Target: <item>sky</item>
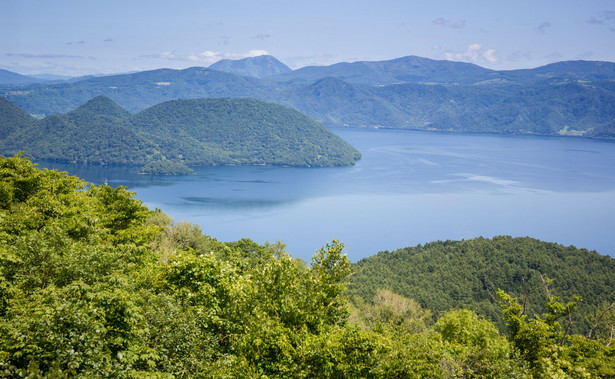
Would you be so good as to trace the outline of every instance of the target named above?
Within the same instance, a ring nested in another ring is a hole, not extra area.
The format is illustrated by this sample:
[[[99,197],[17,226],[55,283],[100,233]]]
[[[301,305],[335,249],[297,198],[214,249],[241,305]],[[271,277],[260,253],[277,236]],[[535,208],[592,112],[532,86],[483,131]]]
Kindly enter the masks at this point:
[[[221,59],[237,59],[266,54],[272,55],[293,69],[311,65],[327,65],[340,62],[387,60],[412,55],[441,60],[463,61],[498,70],[538,67],[553,62],[568,60],[595,60],[615,62],[615,0],[419,0],[216,0],[146,0],[4,0],[0,12],[0,68],[26,75],[51,74],[71,76],[119,73],[165,68],[181,69],[196,66],[206,67]]]

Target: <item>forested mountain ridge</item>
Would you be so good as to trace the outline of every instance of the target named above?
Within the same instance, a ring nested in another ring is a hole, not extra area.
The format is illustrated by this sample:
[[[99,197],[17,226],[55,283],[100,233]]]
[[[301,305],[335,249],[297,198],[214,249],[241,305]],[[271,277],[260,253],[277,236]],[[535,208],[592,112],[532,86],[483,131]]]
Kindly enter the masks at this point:
[[[98,95],[105,95],[133,113],[168,100],[210,97],[248,97],[289,106],[328,126],[398,128],[430,131],[502,133],[506,134],[582,136],[615,139],[615,63],[607,62],[577,61],[561,62],[526,70],[494,71],[468,63],[433,60],[410,56],[387,61],[342,63],[329,66],[308,67],[261,79],[198,67],[181,70],[164,69],[121,75],[93,78],[76,82],[47,85],[40,84],[12,88],[2,91],[5,96],[30,114],[43,115],[67,112]],[[239,66],[257,65],[256,58],[248,58]],[[222,62],[226,67],[233,62]],[[241,75],[250,75],[246,70]]]
[[[163,162],[175,168],[187,165],[242,165],[336,166],[353,164],[361,156],[354,148],[323,126],[294,110],[283,106],[250,99],[212,99],[178,100],[166,102],[132,115],[107,97],[99,96],[67,114],[55,114],[13,132],[0,140],[0,152],[10,155],[22,151],[35,158],[84,163],[143,165],[154,162]],[[157,173],[163,171],[157,164],[155,169]]]
[[[14,132],[31,126],[36,120],[26,112],[5,98],[0,95],[0,140],[4,139],[10,134]]]
[[[406,297],[413,298],[424,307],[438,313],[454,308],[469,308],[494,321],[501,320],[500,310],[493,298],[499,288],[520,298],[527,296],[526,313],[530,315],[544,313],[547,299],[543,280],[553,279],[550,290],[567,300],[579,295],[584,300],[578,303],[578,310],[584,314],[594,313],[601,304],[615,302],[615,259],[571,246],[567,247],[530,238],[515,238],[501,236],[491,239],[480,238],[461,241],[442,241],[396,250],[391,252],[385,251],[357,262],[355,275],[350,278],[349,293],[368,301],[372,299],[378,289],[385,288]],[[588,320],[577,320],[573,326],[576,332],[587,332],[591,326]]]
[[[615,357],[612,332],[615,327],[615,305],[599,307],[595,313],[579,314],[576,300],[561,302],[553,283],[545,285],[550,294],[544,315],[526,314],[523,302],[500,290],[494,295],[507,329],[505,333],[469,309],[438,311],[434,320],[418,302],[381,288],[369,302],[350,304],[343,291],[354,270],[339,241],[328,243],[315,253],[310,264],[292,258],[281,243],[261,245],[247,239],[224,243],[202,233],[199,227],[186,222],[174,223],[163,212],[150,210],[123,187],[97,186],[56,171],[39,170],[22,156],[8,158],[0,157],[0,375],[6,377],[246,377],[349,378],[476,377],[553,378],[614,377]],[[591,331],[583,335],[574,333],[568,326],[585,317],[593,321]],[[520,255],[532,256],[535,251],[523,240],[507,238]],[[585,271],[576,281],[589,280],[593,272]],[[547,257],[558,263],[556,250]],[[432,276],[434,283],[444,278]],[[440,246],[456,244],[438,242]]]

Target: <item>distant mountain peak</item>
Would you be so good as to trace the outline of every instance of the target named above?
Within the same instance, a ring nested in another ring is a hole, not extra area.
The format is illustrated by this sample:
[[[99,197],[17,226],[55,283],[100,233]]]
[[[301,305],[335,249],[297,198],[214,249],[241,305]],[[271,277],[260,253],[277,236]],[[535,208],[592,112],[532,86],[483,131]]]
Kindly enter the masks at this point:
[[[261,78],[281,74],[292,71],[289,67],[284,64],[271,55],[262,55],[260,56],[252,57],[236,60],[223,59],[209,66],[210,69],[232,73],[237,75]]]

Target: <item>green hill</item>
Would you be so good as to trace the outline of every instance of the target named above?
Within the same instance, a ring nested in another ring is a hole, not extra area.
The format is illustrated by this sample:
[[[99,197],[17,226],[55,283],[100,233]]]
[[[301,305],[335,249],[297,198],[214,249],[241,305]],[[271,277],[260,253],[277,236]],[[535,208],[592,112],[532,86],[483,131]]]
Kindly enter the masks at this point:
[[[4,97],[0,96],[0,140],[7,138],[11,133],[31,126],[35,121],[33,117]]]
[[[326,128],[295,110],[282,106],[249,99],[207,99],[170,101],[150,108],[135,115],[129,113],[107,97],[98,96],[73,111],[63,114],[52,115],[12,134],[10,138],[0,142],[0,152],[11,155],[23,151],[29,156],[38,159],[47,159],[79,163],[142,165],[157,162],[146,166],[143,171],[151,173],[182,173],[187,171],[186,165],[256,165],[329,166],[352,165],[361,156],[355,149]]]
[[[583,300],[578,305],[581,314],[590,314],[604,303],[615,301],[615,259],[582,249],[526,238],[514,238],[502,236],[491,239],[480,238],[462,241],[435,242],[390,252],[386,251],[357,262],[355,269],[356,273],[350,280],[349,293],[371,302],[377,289],[386,289],[418,301],[422,306],[438,313],[454,308],[469,308],[495,321],[501,319],[501,311],[492,297],[499,288],[521,298],[525,290],[527,297],[527,315],[540,314],[545,312],[546,295],[541,277],[553,279],[551,291],[565,301],[572,300],[572,296],[581,296]],[[578,320],[573,326],[578,331],[586,331],[590,328],[586,320]]]
[[[130,118],[125,124],[128,129],[148,135],[175,159],[183,159],[189,164],[232,164],[310,166],[336,166],[353,164],[360,156],[357,151],[326,128],[295,110],[283,106],[250,99],[198,99],[169,101],[150,108]],[[211,152],[211,160],[201,155],[202,151]],[[168,145],[169,141],[177,142],[174,146]]]
[[[156,145],[139,134],[124,128],[121,123],[131,115],[108,98],[99,96],[78,108],[66,114],[55,114],[38,121],[31,126],[20,130],[4,141],[0,141],[0,151],[6,154],[15,154],[23,150],[31,158],[54,160],[77,163],[113,164],[136,165],[145,164],[154,153]]]

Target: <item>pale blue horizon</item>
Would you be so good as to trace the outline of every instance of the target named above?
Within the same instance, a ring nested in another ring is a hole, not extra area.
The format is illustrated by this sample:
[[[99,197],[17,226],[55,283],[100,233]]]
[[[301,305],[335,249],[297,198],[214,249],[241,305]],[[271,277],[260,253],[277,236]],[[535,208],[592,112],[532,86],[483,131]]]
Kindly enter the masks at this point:
[[[323,1],[299,2],[276,0],[257,1],[235,0],[220,2],[188,0],[171,2],[165,1],[96,0],[90,1],[66,0],[59,1],[25,0],[5,3],[0,18],[0,68],[27,75],[46,73],[71,76],[139,71],[161,68],[180,69],[195,66],[206,67],[221,59],[237,59],[264,54],[272,55],[293,69],[311,65],[325,65],[341,62],[387,60],[410,55],[474,63],[483,67],[500,70],[538,67],[550,63],[567,60],[615,61],[615,3],[609,0],[582,1],[530,1],[504,2],[480,0],[463,2],[452,0],[427,2],[405,1]]]

